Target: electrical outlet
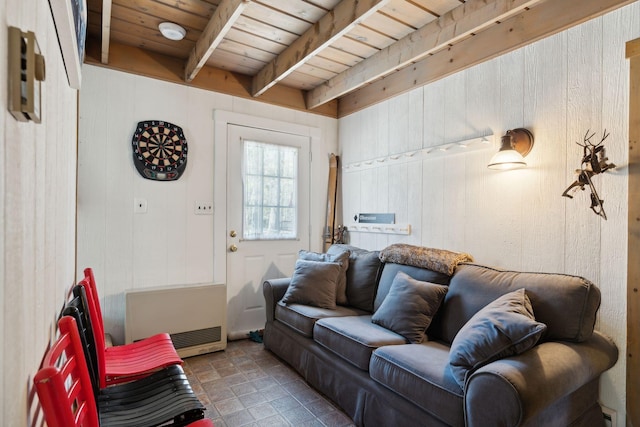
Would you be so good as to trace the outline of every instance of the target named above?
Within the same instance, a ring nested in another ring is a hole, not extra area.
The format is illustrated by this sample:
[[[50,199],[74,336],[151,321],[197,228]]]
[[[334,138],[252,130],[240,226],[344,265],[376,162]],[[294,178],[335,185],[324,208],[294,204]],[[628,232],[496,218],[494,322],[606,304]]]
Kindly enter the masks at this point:
[[[194,213],[197,215],[213,215],[213,202],[207,201],[208,202],[197,201],[195,202]]]
[[[617,426],[617,422],[616,411],[603,405],[601,405],[605,422],[605,426],[608,427],[615,427]]]
[[[147,201],[146,199],[138,198],[134,198],[134,213],[138,214],[142,214],[147,213]]]

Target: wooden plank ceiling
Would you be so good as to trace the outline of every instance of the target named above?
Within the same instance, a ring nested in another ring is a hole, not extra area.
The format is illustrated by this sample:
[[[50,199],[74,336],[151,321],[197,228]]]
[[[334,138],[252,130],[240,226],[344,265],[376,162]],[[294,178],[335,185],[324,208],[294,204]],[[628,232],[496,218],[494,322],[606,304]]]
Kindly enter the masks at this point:
[[[336,117],[345,115],[417,86],[458,71],[632,2],[628,0],[309,0],[308,0],[88,0],[88,30],[86,62],[262,101]],[[173,22],[187,29],[185,38],[179,41],[165,39],[158,30],[160,22]],[[457,45],[466,46],[452,59],[450,53]],[[434,72],[432,62],[439,64]]]

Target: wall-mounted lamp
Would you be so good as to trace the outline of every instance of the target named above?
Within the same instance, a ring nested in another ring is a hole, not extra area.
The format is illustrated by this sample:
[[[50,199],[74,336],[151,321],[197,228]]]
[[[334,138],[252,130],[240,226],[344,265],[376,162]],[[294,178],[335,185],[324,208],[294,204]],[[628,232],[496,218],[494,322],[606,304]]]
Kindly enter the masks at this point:
[[[177,24],[170,22],[163,22],[159,24],[159,29],[161,33],[165,38],[176,41],[182,40],[186,36],[186,29]]]
[[[534,139],[532,134],[529,130],[522,128],[517,128],[512,130],[508,130],[504,136],[502,136],[500,150],[491,159],[487,167],[496,170],[507,170],[526,167],[526,163],[523,158],[532,150]]]

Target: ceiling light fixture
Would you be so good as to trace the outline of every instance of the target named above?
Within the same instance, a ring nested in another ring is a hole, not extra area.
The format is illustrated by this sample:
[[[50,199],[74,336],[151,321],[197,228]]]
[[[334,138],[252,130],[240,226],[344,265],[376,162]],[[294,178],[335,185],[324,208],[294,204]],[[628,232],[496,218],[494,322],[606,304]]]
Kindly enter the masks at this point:
[[[182,40],[186,34],[186,30],[179,25],[171,22],[163,22],[159,24],[159,29],[161,33],[165,38],[176,41]]]
[[[487,167],[496,170],[507,170],[526,167],[527,165],[523,158],[532,150],[534,139],[532,134],[529,130],[522,128],[517,128],[512,130],[508,130],[501,140],[501,146],[499,151],[491,159]]]

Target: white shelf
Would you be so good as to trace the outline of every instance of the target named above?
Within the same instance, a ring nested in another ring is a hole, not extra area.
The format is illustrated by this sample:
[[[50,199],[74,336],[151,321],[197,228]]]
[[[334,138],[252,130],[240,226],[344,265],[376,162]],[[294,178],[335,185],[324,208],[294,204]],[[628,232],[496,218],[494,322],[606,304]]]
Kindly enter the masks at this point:
[[[368,223],[353,223],[346,225],[348,232],[362,232],[371,233],[386,234],[407,235],[411,234],[411,224],[390,224]]]

